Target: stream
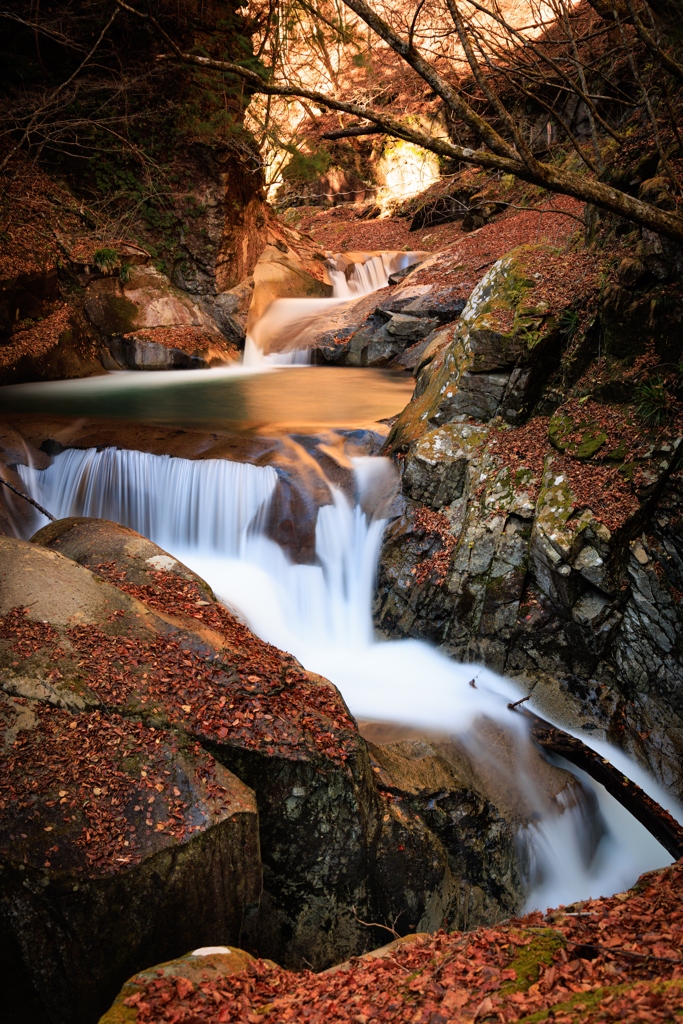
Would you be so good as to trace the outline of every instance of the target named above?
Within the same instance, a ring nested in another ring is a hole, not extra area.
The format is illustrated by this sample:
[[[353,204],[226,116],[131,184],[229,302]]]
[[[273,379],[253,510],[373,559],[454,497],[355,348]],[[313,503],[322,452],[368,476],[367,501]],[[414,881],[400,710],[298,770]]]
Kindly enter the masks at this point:
[[[374,636],[371,603],[388,499],[397,486],[396,471],[389,460],[376,456],[351,457],[352,492],[329,482],[332,503],[319,507],[315,532],[316,564],[293,564],[280,546],[266,536],[263,514],[279,481],[276,468],[216,459],[191,460],[114,448],[61,451],[46,469],[19,467],[26,490],[58,518],[77,514],[117,520],[147,536],[206,579],[220,599],[240,614],[260,637],[294,654],[306,668],[327,677],[338,687],[357,720],[402,724],[459,736],[464,743],[476,744],[476,722],[485,716],[515,735],[520,779],[536,809],[535,822],[525,832],[532,863],[527,909],[539,909],[624,890],[644,871],[670,864],[670,855],[603,788],[571,769],[596,796],[602,837],[589,856],[585,833],[590,826],[581,807],[551,808],[523,776],[528,739],[525,722],[506,708],[521,695],[515,684],[480,665],[455,662],[418,640],[380,641]],[[306,355],[294,347],[279,355],[271,347],[278,316],[292,337],[299,325],[331,305],[385,284],[388,266],[374,264],[361,274],[338,275],[332,300],[277,300],[266,314],[271,319],[248,341],[245,365],[217,370],[112,374],[88,380],[14,386],[1,391],[4,409],[77,416],[98,416],[206,429],[288,433],[325,428],[369,428],[396,414],[408,402],[414,384],[410,378],[381,371],[306,366]],[[681,813],[663,789],[620,750],[580,736],[679,818]],[[35,530],[47,522],[36,514]],[[268,336],[268,353],[259,344]]]

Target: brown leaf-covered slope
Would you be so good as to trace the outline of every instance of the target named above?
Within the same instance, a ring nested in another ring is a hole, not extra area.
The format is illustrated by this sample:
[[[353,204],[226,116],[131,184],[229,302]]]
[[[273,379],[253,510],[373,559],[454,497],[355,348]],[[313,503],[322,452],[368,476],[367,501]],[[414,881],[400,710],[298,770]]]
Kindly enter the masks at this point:
[[[207,970],[203,979],[194,981],[159,970],[131,980],[117,1009],[127,1016],[106,1015],[105,1021],[126,1020],[133,1024],[247,1024],[306,1021],[312,1024],[403,1022],[407,1024],[472,1024],[477,1021],[535,1024],[546,1020],[564,1024],[581,1020],[593,1024],[617,1021],[670,1024],[683,1013],[683,861],[668,869],[644,876],[632,890],[612,897],[591,900],[542,915],[538,912],[475,932],[423,935],[394,943],[384,951],[351,960],[340,968],[321,974],[288,972],[262,961],[251,962],[242,973],[222,978]]]

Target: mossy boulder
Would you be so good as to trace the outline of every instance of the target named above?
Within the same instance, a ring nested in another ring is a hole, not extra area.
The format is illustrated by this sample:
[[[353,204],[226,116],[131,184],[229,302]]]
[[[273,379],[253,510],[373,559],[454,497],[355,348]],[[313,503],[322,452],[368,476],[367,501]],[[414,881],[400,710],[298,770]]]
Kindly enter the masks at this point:
[[[600,450],[607,440],[607,434],[604,428],[594,419],[589,416],[582,418],[573,418],[564,411],[557,411],[550,420],[549,429],[549,438],[553,445],[561,452],[566,452],[579,459],[590,459]]]
[[[543,292],[538,292],[540,273],[534,269],[543,255],[548,254],[548,276],[562,273],[557,250],[547,246],[522,246],[496,262],[473,289],[456,325],[446,329],[451,332],[448,345],[421,371],[414,398],[393,427],[388,444],[392,449],[405,448],[431,427],[466,417],[487,421],[498,415],[512,423],[523,422],[560,359],[564,337],[561,328],[561,317],[571,296],[561,296],[558,307],[551,307]]]
[[[199,948],[177,959],[156,965],[136,974],[125,983],[109,1010],[100,1019],[99,1024],[136,1024],[141,991],[146,984],[159,978],[172,979],[180,984],[180,989],[200,986],[202,983],[219,981],[243,973],[255,959],[243,949],[225,946]]]

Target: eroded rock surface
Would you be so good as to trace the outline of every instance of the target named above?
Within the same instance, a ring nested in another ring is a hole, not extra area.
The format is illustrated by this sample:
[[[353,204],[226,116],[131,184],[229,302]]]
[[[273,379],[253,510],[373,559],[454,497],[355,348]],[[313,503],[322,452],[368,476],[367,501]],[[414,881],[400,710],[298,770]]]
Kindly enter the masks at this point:
[[[565,256],[543,247],[522,247],[499,261],[475,288],[457,324],[444,330],[442,344],[419,369],[415,397],[393,427],[386,450],[399,454],[403,489],[384,540],[375,610],[376,623],[386,635],[427,637],[460,660],[478,660],[516,679],[555,720],[601,733],[633,754],[679,796],[682,792],[683,711],[682,694],[683,619],[680,600],[683,578],[681,443],[680,416],[674,412],[650,428],[632,404],[639,366],[615,361],[581,373],[598,356],[595,317],[597,262],[592,255],[580,254],[569,279]],[[658,362],[643,331],[640,366]],[[590,290],[572,296],[577,281]]]

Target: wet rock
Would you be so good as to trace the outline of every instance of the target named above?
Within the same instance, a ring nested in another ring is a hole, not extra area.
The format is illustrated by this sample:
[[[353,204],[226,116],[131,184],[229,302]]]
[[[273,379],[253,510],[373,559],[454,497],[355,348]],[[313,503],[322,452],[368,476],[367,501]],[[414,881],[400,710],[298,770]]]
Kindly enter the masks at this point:
[[[682,792],[683,717],[678,696],[681,686],[683,547],[679,523],[683,497],[676,441],[640,445],[635,456],[594,419],[592,406],[584,406],[579,420],[564,407],[551,420],[533,419],[524,427],[505,429],[496,420],[488,427],[456,422],[431,430],[412,419],[416,436],[403,457],[402,497],[396,503],[383,541],[374,611],[376,626],[387,636],[417,636],[432,640],[459,660],[478,661],[519,680],[525,692],[532,692],[539,708],[561,723],[599,733],[625,748],[679,796]],[[655,513],[651,497],[660,488],[663,514]]]
[[[450,929],[471,929],[496,914],[502,904],[511,916],[519,912],[519,894],[528,882],[530,866],[524,854],[526,829],[544,802],[548,814],[561,814],[569,807],[582,806],[587,820],[587,856],[592,856],[604,829],[587,794],[572,776],[548,764],[536,751],[523,749],[526,742],[490,720],[480,720],[465,740],[401,726],[361,721],[358,728],[366,739],[377,782],[388,800],[382,839],[384,849],[378,865],[385,876],[401,871],[409,880],[420,874],[418,865],[406,872],[405,862],[420,858],[429,898],[407,889],[399,895],[386,886],[385,919],[420,908],[417,930],[432,931],[445,921]],[[527,783],[522,783],[518,768],[523,762],[539,804],[529,800]],[[494,746],[496,750],[495,762],[480,754]],[[472,870],[476,862],[484,869]]]
[[[102,276],[90,283],[84,302],[85,311],[92,324],[98,329],[105,340],[103,361],[106,368],[149,369],[198,368],[235,360],[238,351],[227,342],[214,322],[187,293],[172,285],[167,277],[151,266],[132,266],[127,278]]]
[[[214,296],[205,298],[202,303],[203,308],[214,319],[223,335],[240,348],[244,347],[248,314],[254,290],[254,281],[252,276],[228,291],[219,293]]]
[[[421,371],[414,400],[399,417],[390,437],[390,444],[394,449],[404,447],[417,437],[426,426],[442,425],[464,416],[487,421],[499,415],[512,424],[523,421],[560,358],[562,337],[559,329],[561,309],[550,309],[544,297],[535,298],[536,279],[527,268],[527,260],[535,261],[544,248],[537,246],[524,246],[499,260],[474,288],[455,326],[445,329],[448,349],[439,340],[440,358],[431,360]],[[405,306],[404,315],[413,307]]]
[[[10,725],[17,737],[40,721],[40,751],[63,751],[61,735],[78,742],[65,767],[47,771],[39,802],[40,818],[22,827],[28,809],[15,801],[0,812],[0,836],[25,833],[27,846],[19,845],[25,874],[24,851],[38,880],[65,859],[85,865],[76,882],[86,895],[105,892],[102,903],[76,902],[71,885],[68,904],[58,902],[62,873],[40,888],[57,902],[39,905],[42,976],[36,979],[28,945],[17,962],[17,1000],[29,994],[36,1008],[26,1020],[44,1022],[43,993],[50,985],[84,1002],[111,999],[125,978],[148,963],[183,954],[197,946],[237,941],[294,968],[309,963],[320,969],[364,950],[369,932],[360,921],[393,920],[401,910],[400,930],[441,926],[449,913],[472,923],[510,915],[524,900],[525,859],[512,834],[525,813],[505,811],[502,794],[470,796],[473,777],[451,772],[448,815],[464,805],[486,858],[456,856],[457,832],[444,837],[421,797],[401,802],[395,764],[391,794],[382,783],[382,754],[371,755],[336,689],[257,637],[215,599],[201,579],[152,543],[118,524],[76,518],[49,525],[29,543],[0,538],[0,665],[5,699],[20,709]],[[104,910],[121,903],[121,879],[129,912],[119,918],[134,938],[123,935],[113,954],[103,940],[85,955],[75,923],[76,949],[44,916],[52,905],[71,922],[85,905],[96,932]],[[27,750],[23,786],[48,763],[29,739],[6,752],[3,778],[11,779],[18,750]],[[240,827],[238,885],[224,860]],[[139,922],[137,907],[150,900],[147,865],[155,886],[154,913]],[[122,828],[88,827],[87,815],[112,814]],[[90,1020],[75,1002],[50,1020]],[[159,923],[178,899],[178,926]],[[72,795],[71,773],[92,795]],[[205,908],[195,906],[195,890],[208,900]],[[87,984],[76,984],[81,968],[88,972]],[[237,793],[249,808],[236,813]],[[254,905],[261,869],[264,888]],[[206,859],[195,865],[186,849]],[[432,782],[414,783],[426,795]],[[216,819],[215,807],[231,799]],[[17,936],[24,918],[15,918]]]
[[[237,359],[239,354],[236,348],[230,348],[222,337],[207,333],[203,328],[186,327],[179,329],[174,327],[135,332],[127,335],[114,335],[110,338],[108,349],[103,355],[103,364],[109,369],[156,370],[181,369],[201,369],[224,364]]]
[[[272,234],[256,264],[253,274],[254,288],[248,316],[248,328],[255,324],[274,300],[280,298],[329,297],[332,292],[323,254],[310,245],[305,244],[299,235],[295,242],[290,233],[286,238],[284,234]]]

